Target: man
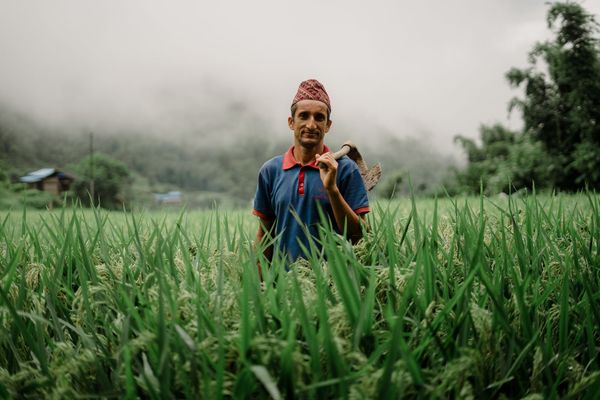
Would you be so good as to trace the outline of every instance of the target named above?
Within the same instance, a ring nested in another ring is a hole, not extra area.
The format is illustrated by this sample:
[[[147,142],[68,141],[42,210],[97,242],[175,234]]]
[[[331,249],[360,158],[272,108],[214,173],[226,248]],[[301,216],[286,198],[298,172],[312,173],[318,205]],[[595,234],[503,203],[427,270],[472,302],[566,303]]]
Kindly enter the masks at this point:
[[[260,223],[256,237],[257,243],[263,240],[267,232],[272,232],[273,236],[279,238],[278,249],[287,256],[288,263],[308,255],[303,252],[301,244],[308,248],[309,240],[302,225],[306,226],[311,236],[318,238],[319,208],[325,213],[338,233],[345,233],[354,242],[362,238],[361,223],[365,213],[369,212],[367,192],[356,164],[346,156],[336,161],[324,143],[324,139],[332,124],[330,99],[322,84],[316,80],[312,79],[301,83],[291,106],[291,114],[288,118],[288,124],[294,136],[292,145],[285,154],[275,157],[264,164],[259,171],[258,184],[255,197],[253,214],[260,218]],[[270,259],[273,253],[272,247],[267,249],[265,255]]]

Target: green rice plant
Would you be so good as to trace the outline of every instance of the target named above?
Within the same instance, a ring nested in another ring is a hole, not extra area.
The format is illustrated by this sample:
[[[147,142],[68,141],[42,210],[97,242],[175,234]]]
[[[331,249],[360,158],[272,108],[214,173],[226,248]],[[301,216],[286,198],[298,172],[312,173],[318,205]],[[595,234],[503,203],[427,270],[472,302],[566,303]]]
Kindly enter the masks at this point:
[[[534,193],[527,197],[490,198],[404,199],[374,204],[362,242],[352,246],[324,224],[320,236],[309,242],[306,259],[287,265],[278,254],[268,268],[262,252],[267,244],[252,244],[257,222],[246,210],[227,210],[129,213],[77,208],[11,212],[0,214],[0,397],[181,398],[515,398],[596,398],[600,392],[600,199],[595,193],[540,195]],[[262,282],[256,270],[257,262],[264,266]]]

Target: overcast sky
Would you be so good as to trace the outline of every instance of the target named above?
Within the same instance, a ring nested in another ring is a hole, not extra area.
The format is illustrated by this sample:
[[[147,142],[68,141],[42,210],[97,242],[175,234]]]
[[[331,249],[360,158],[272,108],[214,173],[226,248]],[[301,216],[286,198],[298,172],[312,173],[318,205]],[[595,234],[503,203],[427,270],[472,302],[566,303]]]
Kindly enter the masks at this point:
[[[289,106],[301,79],[318,78],[330,93],[333,111],[332,117],[340,135],[349,138],[385,131],[398,137],[426,136],[441,149],[450,149],[454,134],[477,137],[479,124],[500,122],[519,127],[517,113],[510,122],[507,118],[507,101],[519,92],[510,89],[503,75],[513,66],[527,66],[527,53],[535,42],[548,37],[545,2],[529,0],[378,1],[320,0],[290,1],[279,0],[223,1],[33,0],[0,0],[0,102],[32,115],[49,124],[69,123],[76,127],[135,128],[172,132],[205,120],[227,117],[232,103],[248,104],[268,129],[288,134],[286,123]],[[600,1],[585,1],[584,8],[598,16]]]

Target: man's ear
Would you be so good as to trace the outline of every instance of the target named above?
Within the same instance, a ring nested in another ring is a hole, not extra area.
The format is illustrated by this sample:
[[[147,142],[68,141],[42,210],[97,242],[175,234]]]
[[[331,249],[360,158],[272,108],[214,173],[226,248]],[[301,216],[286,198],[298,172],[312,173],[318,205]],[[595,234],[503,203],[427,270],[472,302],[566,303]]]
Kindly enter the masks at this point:
[[[289,116],[288,119],[288,125],[291,130],[293,130],[293,122],[294,120],[292,116]]]
[[[327,127],[326,132],[328,132],[332,124],[332,120],[328,119],[327,123]]]

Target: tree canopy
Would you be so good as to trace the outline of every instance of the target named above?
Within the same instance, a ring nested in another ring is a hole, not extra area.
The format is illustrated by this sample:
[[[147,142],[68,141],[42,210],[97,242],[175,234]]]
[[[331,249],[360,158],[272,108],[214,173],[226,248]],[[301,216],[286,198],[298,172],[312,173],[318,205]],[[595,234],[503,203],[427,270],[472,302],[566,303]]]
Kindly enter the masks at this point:
[[[128,169],[125,164],[106,155],[102,154],[84,157],[78,164],[72,166],[78,177],[74,184],[74,192],[84,205],[89,205],[92,197],[94,205],[112,209],[120,209],[125,203],[130,175]],[[92,180],[93,182],[93,198],[92,195]]]
[[[478,191],[479,183],[473,178],[478,175],[486,187],[495,190],[506,190],[504,186],[487,180],[491,178],[502,179],[512,184],[514,188],[530,187],[535,180],[536,186],[572,191],[587,187],[600,188],[600,55],[597,24],[592,15],[588,13],[578,3],[558,2],[550,5],[547,16],[547,22],[554,35],[553,40],[536,44],[529,55],[529,66],[525,68],[512,68],[506,75],[510,86],[524,89],[524,97],[511,99],[509,109],[519,109],[522,115],[524,126],[523,132],[509,133],[507,129],[499,127],[481,127],[482,144],[479,148],[474,141],[458,136],[457,140],[467,152],[469,165],[466,170],[458,174],[458,182]]]

